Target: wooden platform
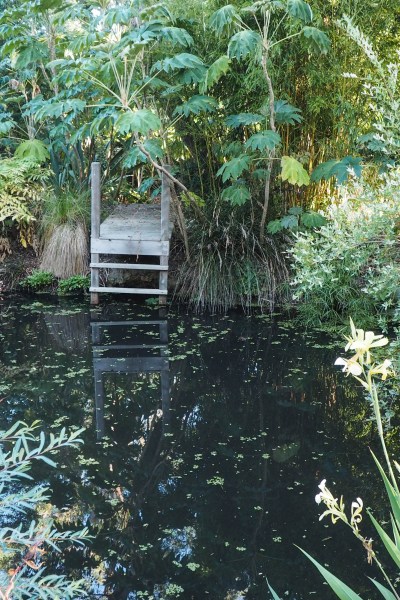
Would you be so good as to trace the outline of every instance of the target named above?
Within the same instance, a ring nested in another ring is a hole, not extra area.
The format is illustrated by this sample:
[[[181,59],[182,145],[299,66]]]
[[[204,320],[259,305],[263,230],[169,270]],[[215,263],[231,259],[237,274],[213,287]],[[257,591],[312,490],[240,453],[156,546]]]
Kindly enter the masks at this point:
[[[167,293],[169,251],[173,225],[169,217],[171,196],[168,178],[163,174],[160,204],[151,205],[145,204],[118,205],[110,215],[100,224],[100,163],[92,163],[92,194],[91,217],[92,222],[91,235],[91,304],[98,304],[99,300],[98,294],[102,292],[132,294],[159,295],[161,305],[165,304]],[[111,269],[151,271],[159,271],[159,288],[143,288],[113,287],[100,284],[100,269]],[[101,259],[101,255],[108,255],[131,256],[136,258],[128,263]],[[150,257],[157,257],[158,264],[139,261],[141,256]]]

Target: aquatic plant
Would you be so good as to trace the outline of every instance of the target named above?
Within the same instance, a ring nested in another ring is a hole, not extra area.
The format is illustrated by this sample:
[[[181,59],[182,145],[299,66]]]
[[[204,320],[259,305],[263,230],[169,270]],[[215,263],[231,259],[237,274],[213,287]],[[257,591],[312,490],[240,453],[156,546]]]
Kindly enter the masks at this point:
[[[396,569],[400,569],[400,491],[395,471],[400,472],[400,464],[390,459],[386,444],[379,399],[377,378],[384,380],[393,374],[391,361],[387,358],[382,361],[377,361],[374,355],[375,349],[388,345],[388,339],[382,335],[376,335],[372,332],[356,328],[350,319],[351,333],[347,338],[346,351],[351,350],[354,354],[349,358],[338,358],[335,363],[343,368],[343,372],[354,377],[365,389],[371,401],[375,421],[386,465],[386,471],[372,451],[372,456],[381,476],[391,509],[390,519],[392,530],[390,535],[367,509],[367,512],[377,533]],[[368,563],[376,565],[384,578],[385,585],[374,579],[370,579],[385,600],[400,600],[400,594],[396,587],[397,580],[392,578],[386,566],[387,560],[381,560],[375,551],[372,539],[361,533],[361,524],[363,517],[363,500],[359,497],[350,504],[350,513],[346,512],[346,508],[343,496],[339,499],[328,489],[325,478],[319,485],[319,492],[316,496],[316,502],[326,507],[319,520],[329,516],[334,524],[340,521],[349,527],[366,551]],[[306,552],[302,550],[315,566],[340,600],[363,600],[360,596]],[[275,591],[270,587],[274,600],[279,600]]]
[[[30,425],[20,422],[15,423],[8,431],[0,431],[0,504],[1,508],[0,523],[0,600],[36,599],[49,600],[60,598],[64,600],[74,600],[85,597],[83,581],[69,581],[64,575],[46,574],[43,558],[48,548],[59,551],[61,545],[82,544],[88,539],[88,532],[86,528],[79,531],[58,531],[54,524],[54,515],[47,514],[45,510],[38,510],[41,505],[49,499],[49,489],[42,485],[27,485],[26,482],[34,480],[29,473],[34,461],[41,461],[52,467],[57,465],[51,457],[55,452],[64,447],[75,447],[83,441],[79,437],[83,430],[77,430],[69,434],[63,428],[58,435],[51,434],[48,440],[42,431],[37,437],[38,421]],[[36,520],[30,520],[31,511],[36,511]]]

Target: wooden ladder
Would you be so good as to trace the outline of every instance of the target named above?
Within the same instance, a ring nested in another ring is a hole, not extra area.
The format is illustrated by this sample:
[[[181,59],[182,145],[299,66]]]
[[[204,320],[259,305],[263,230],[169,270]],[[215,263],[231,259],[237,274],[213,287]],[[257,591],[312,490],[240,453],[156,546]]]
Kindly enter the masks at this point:
[[[118,213],[112,215],[101,225],[101,166],[99,162],[93,162],[91,166],[91,277],[90,293],[91,297],[91,304],[95,305],[99,303],[99,293],[105,292],[110,293],[158,295],[160,304],[165,306],[168,292],[168,271],[170,240],[172,229],[172,224],[170,220],[170,212],[171,192],[168,177],[162,173],[161,202],[159,210],[153,206],[140,205],[141,220],[132,220],[132,226],[125,236],[121,231],[125,231],[123,217],[118,218]],[[159,271],[159,283],[158,288],[141,288],[101,286],[99,274],[101,269],[110,269],[152,271]],[[106,262],[99,260],[102,254],[111,255],[154,256],[159,258],[159,264]],[[132,215],[138,205],[124,208],[128,211],[132,207]],[[153,229],[149,232],[149,223]],[[117,227],[120,222],[121,228]]]

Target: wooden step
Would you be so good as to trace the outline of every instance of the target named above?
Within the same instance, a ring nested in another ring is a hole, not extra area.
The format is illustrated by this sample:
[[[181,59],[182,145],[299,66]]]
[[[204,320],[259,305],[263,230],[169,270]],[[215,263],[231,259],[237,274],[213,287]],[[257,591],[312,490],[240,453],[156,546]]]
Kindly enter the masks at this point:
[[[159,240],[155,241],[143,240],[115,240],[107,238],[99,238],[91,237],[91,247],[90,249],[92,254],[111,254],[139,256],[158,256],[162,255],[167,256],[169,255],[169,242]]]
[[[101,292],[108,293],[118,293],[135,294],[158,295],[167,295],[167,290],[163,289],[152,289],[134,288],[112,287],[90,287],[89,290],[90,293],[97,293]]]
[[[164,266],[155,264],[138,264],[140,263],[134,264],[116,263],[96,262],[92,262],[90,265],[91,268],[117,269],[147,270],[162,271],[168,271],[168,266]]]

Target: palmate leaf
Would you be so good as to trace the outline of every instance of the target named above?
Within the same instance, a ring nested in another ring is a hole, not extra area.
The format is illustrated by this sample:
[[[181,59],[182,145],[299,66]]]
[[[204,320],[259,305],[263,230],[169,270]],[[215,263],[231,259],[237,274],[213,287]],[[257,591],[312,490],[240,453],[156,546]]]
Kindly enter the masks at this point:
[[[324,226],[327,222],[327,219],[322,215],[316,212],[309,210],[301,215],[300,220],[302,225],[303,225],[307,228],[312,229]]]
[[[115,123],[115,128],[119,133],[124,134],[132,132],[137,132],[146,135],[151,131],[157,131],[161,126],[161,122],[157,115],[156,115],[147,109],[139,109],[141,110],[123,112],[118,118]]]
[[[233,5],[230,4],[223,7],[218,10],[211,16],[210,21],[210,27],[220,34],[231,30],[233,24],[240,18],[239,14],[236,9]]]
[[[266,150],[274,150],[281,142],[281,138],[279,134],[271,130],[265,130],[252,135],[245,144],[246,149],[254,150],[258,150],[262,152]]]
[[[328,36],[324,32],[319,29],[315,27],[305,26],[302,31],[302,34],[306,39],[312,51],[319,53],[326,54],[330,47],[330,40]]]
[[[293,17],[297,18],[306,23],[311,22],[313,18],[313,14],[311,8],[307,3],[302,0],[288,0],[287,5],[287,12]]]
[[[31,39],[26,47],[18,49],[15,61],[13,64],[13,67],[18,70],[26,68],[35,63],[44,60],[48,57],[48,49],[47,45],[39,42],[37,40]]]
[[[244,57],[250,54],[254,55],[261,46],[261,36],[257,32],[250,30],[244,30],[236,33],[230,40],[228,47],[228,57],[240,60]]]
[[[323,179],[328,181],[332,176],[332,170],[333,166],[339,162],[336,158],[319,164],[313,171],[310,178],[312,182],[318,182]]]
[[[218,82],[221,77],[229,71],[230,67],[231,61],[228,56],[224,55],[220,57],[210,65],[205,74],[203,82],[201,84],[200,89],[202,93],[206,92],[209,89],[216,83]]]
[[[250,160],[250,156],[243,154],[230,160],[225,163],[217,172],[217,176],[221,176],[222,180],[225,183],[229,179],[236,179],[241,176],[242,173],[249,168]]]
[[[222,199],[229,202],[232,206],[239,206],[243,205],[251,198],[251,194],[249,189],[245,185],[241,184],[236,184],[224,189],[221,195]]]
[[[246,126],[259,123],[265,121],[265,117],[263,115],[254,113],[241,113],[236,115],[229,115],[225,120],[226,125],[233,127]]]
[[[169,26],[171,27],[162,27],[161,34],[166,40],[175,45],[180,45],[185,47],[189,47],[193,45],[194,41],[191,35],[183,28],[175,27]]]
[[[218,105],[217,101],[213,98],[209,96],[203,95],[194,95],[187,102],[175,108],[173,115],[184,115],[187,117],[191,114],[199,114],[203,112],[212,112],[216,109]]]
[[[351,170],[355,176],[359,178],[362,172],[361,158],[357,157],[347,156],[338,162],[332,167],[331,171],[332,175],[336,178],[339,185],[343,185],[347,180]]]
[[[300,186],[308,185],[310,181],[309,175],[299,161],[291,157],[287,156],[283,156],[281,160],[281,177],[283,181],[287,181],[292,184]]]
[[[49,159],[50,155],[48,150],[45,144],[40,140],[34,139],[32,140],[27,140],[23,142],[16,148],[15,153],[15,157],[23,159],[28,159],[38,163],[42,163]]]
[[[328,584],[340,600],[362,600],[362,598],[352,590],[343,582],[325,568],[322,565],[306,552],[300,548],[299,548],[303,553],[317,568]]]
[[[294,125],[295,123],[299,123],[303,120],[302,118],[300,109],[297,108],[285,100],[276,100],[274,103],[275,116],[275,120],[278,125],[283,124],[289,124]]]
[[[163,71],[168,73],[174,70],[185,69],[205,68],[203,61],[198,57],[192,54],[186,53],[181,53],[171,57],[169,57],[161,61],[157,61],[152,68],[152,72]]]
[[[312,181],[317,182],[323,179],[328,180],[332,177],[336,178],[339,185],[343,185],[347,180],[352,170],[356,177],[360,177],[362,172],[361,157],[346,156],[341,160],[331,160],[320,164],[313,172],[311,178]]]

